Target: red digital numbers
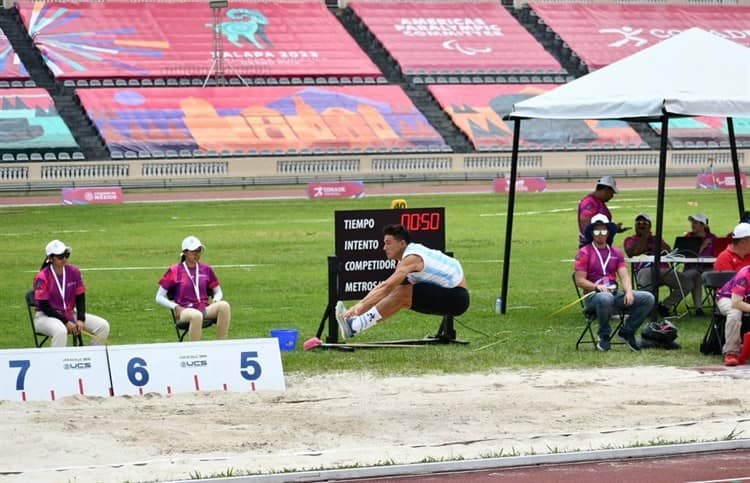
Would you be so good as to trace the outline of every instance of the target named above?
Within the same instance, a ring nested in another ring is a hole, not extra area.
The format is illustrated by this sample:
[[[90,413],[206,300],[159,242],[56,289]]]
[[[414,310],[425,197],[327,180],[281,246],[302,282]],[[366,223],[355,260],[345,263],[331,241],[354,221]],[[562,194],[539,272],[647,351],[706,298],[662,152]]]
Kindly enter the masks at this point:
[[[436,231],[441,229],[441,218],[439,212],[423,212],[421,213],[402,213],[400,220],[400,224],[404,226],[409,232],[420,231]]]

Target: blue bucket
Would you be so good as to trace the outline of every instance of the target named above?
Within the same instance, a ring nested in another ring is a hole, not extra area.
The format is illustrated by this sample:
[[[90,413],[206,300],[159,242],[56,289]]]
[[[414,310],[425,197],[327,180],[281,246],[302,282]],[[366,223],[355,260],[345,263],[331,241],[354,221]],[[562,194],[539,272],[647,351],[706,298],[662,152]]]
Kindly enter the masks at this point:
[[[278,339],[279,346],[281,351],[295,351],[298,335],[298,329],[272,329],[270,332],[271,337],[274,337]]]

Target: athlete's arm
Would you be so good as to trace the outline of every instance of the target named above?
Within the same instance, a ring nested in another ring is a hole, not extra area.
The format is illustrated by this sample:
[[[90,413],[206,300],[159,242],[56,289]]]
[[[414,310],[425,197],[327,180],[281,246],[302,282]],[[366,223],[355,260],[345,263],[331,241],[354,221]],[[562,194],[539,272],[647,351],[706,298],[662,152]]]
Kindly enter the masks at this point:
[[[361,315],[375,305],[403,283],[409,273],[421,271],[423,267],[423,263],[421,257],[414,255],[410,255],[399,261],[393,274],[374,288],[359,302],[344,313],[344,318]]]

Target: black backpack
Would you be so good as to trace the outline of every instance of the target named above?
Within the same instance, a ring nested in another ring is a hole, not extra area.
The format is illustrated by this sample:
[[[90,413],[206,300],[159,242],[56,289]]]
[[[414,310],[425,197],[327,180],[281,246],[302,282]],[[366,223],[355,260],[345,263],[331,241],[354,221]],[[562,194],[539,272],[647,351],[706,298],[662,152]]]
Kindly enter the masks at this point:
[[[641,331],[641,348],[657,348],[673,350],[681,348],[680,344],[675,341],[677,338],[677,328],[670,322],[666,320],[648,323]]]

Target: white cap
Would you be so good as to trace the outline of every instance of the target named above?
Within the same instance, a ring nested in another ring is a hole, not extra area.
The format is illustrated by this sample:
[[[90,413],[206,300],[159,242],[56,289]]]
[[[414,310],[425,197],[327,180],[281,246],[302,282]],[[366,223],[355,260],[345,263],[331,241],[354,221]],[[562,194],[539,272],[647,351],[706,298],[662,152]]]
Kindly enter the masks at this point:
[[[594,216],[590,219],[590,224],[594,225],[595,224],[609,224],[610,222],[606,215],[602,214],[598,214]]]
[[[703,224],[704,225],[708,225],[708,218],[705,214],[701,213],[696,213],[696,214],[689,216],[688,219],[690,221],[696,221]]]
[[[182,242],[182,251],[188,250],[193,251],[201,248],[205,249],[205,247],[197,237],[193,236],[187,236]]]
[[[618,189],[617,188],[615,179],[611,176],[607,175],[608,176],[604,176],[597,181],[597,186],[603,186],[610,187],[613,191],[614,193],[618,193]]]
[[[739,223],[734,229],[732,233],[732,239],[740,239],[750,237],[750,223]]]
[[[636,221],[640,218],[644,219],[645,220],[651,224],[651,222],[652,222],[650,217],[647,213],[643,212],[642,212],[637,215],[636,215],[635,219]]]
[[[47,256],[56,255],[61,255],[65,253],[72,253],[72,248],[68,246],[60,240],[52,240],[46,245],[45,250]]]

